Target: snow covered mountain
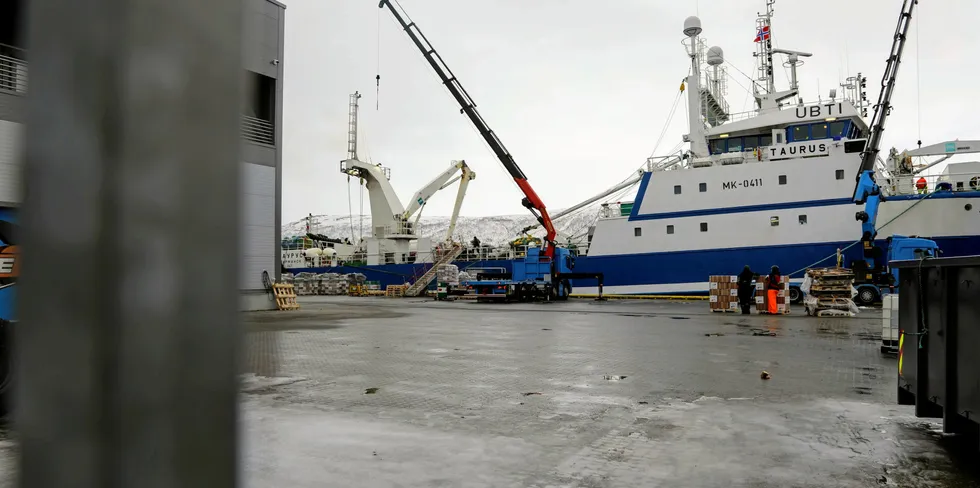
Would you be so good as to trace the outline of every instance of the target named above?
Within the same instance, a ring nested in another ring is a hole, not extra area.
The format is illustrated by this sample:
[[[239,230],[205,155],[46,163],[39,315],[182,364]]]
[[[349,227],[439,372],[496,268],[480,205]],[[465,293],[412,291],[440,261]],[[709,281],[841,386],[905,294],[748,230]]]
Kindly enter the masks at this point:
[[[474,237],[478,237],[482,243],[496,246],[503,245],[517,237],[520,230],[536,221],[531,214],[515,215],[472,217],[462,216],[458,217],[454,239],[469,243]],[[348,238],[361,235],[370,233],[371,223],[371,215],[365,215],[362,222],[359,216],[333,215],[313,215],[311,232],[325,235],[334,238]],[[556,227],[559,233],[559,242],[565,242],[569,236],[575,237],[575,241],[584,241],[590,225],[596,220],[598,207],[583,209],[556,222]],[[419,222],[419,235],[430,237],[435,241],[444,239],[449,224],[450,216],[422,216]],[[302,219],[282,225],[282,237],[305,235],[307,220]],[[531,235],[542,236],[544,231],[537,229]]]

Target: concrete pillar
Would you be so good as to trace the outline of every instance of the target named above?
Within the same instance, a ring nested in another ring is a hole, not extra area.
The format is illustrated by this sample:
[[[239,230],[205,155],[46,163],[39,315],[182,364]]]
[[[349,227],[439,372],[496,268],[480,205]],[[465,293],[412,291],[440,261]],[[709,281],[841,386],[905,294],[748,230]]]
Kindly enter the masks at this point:
[[[241,0],[31,0],[28,12],[29,91],[26,165],[21,320],[16,330],[18,369],[15,421],[22,447],[20,485],[34,487],[231,487],[237,483],[237,364],[241,334],[238,310],[239,93],[241,80]]]

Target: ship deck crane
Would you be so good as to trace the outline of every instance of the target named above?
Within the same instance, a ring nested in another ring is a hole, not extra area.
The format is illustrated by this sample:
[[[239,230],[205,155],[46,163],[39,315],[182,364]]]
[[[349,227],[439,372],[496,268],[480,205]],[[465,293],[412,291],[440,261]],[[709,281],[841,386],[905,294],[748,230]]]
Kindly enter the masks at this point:
[[[462,111],[471,121],[523,193],[522,205],[529,210],[546,230],[542,252],[548,259],[554,255],[555,240],[557,233],[545,205],[533,189],[522,171],[497,135],[493,132],[477,110],[475,103],[446,64],[415,23],[404,12],[400,12],[390,0],[381,0],[378,8],[388,8],[402,28],[408,35],[460,106]]]
[[[451,241],[458,217],[460,209],[470,181],[476,178],[476,174],[468,166],[464,160],[453,161],[451,166],[447,170],[440,174],[413,195],[402,216],[402,220],[406,222],[412,215],[417,213],[413,226],[416,230],[422,210],[432,196],[438,191],[446,188],[459,180],[459,185],[455,202],[446,237],[446,242]]]

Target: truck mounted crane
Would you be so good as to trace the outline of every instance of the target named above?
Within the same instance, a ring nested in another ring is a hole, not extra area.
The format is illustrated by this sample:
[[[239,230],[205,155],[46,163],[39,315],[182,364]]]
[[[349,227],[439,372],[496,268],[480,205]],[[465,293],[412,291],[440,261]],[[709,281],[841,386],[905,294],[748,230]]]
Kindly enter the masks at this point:
[[[474,102],[451,70],[417,26],[400,7],[396,8],[397,1],[381,0],[378,8],[387,7],[460,106],[461,112],[467,116],[523,193],[522,205],[533,214],[546,233],[541,247],[528,249],[526,256],[513,262],[510,277],[498,280],[478,280],[465,285],[480,299],[532,300],[539,299],[550,300],[554,299],[563,300],[570,297],[573,279],[594,279],[598,281],[599,295],[598,299],[602,300],[603,274],[598,272],[574,272],[574,257],[568,248],[558,248],[556,241],[557,232],[544,204],[528,182],[527,178],[501,140],[490,128],[477,110]]]
[[[545,205],[531,186],[526,176],[497,135],[493,132],[477,110],[475,103],[460,83],[458,79],[417,26],[404,11],[400,12],[391,0],[380,0],[379,8],[388,7],[398,23],[411,39],[440,79],[460,106],[462,111],[470,120],[523,193],[522,205],[529,210],[546,230],[542,252],[545,257],[550,258],[554,256],[555,240],[557,233]]]
[[[880,260],[876,256],[880,250],[874,245],[878,234],[876,223],[880,204],[885,198],[875,178],[875,167],[878,157],[886,120],[892,109],[891,102],[914,8],[919,0],[904,0],[881,84],[882,86],[869,129],[869,137],[861,154],[862,159],[853,196],[853,203],[865,206],[864,210],[856,212],[856,219],[862,223],[863,260],[855,271],[858,301],[863,304],[870,304],[882,296],[881,287],[892,288],[897,281],[893,273],[888,272],[887,265],[891,260],[908,260],[923,257],[935,257],[939,251],[935,242],[928,239],[895,235],[887,239],[887,249]]]

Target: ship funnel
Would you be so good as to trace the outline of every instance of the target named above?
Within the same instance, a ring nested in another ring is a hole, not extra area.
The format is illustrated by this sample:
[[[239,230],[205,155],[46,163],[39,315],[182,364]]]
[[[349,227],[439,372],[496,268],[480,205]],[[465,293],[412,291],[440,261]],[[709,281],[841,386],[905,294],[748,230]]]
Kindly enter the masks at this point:
[[[712,66],[716,66],[720,65],[724,63],[724,54],[722,48],[715,46],[709,48],[706,55],[706,60],[708,65]]]
[[[689,37],[694,37],[698,35],[702,32],[701,21],[697,16],[690,16],[685,20],[683,34]]]

